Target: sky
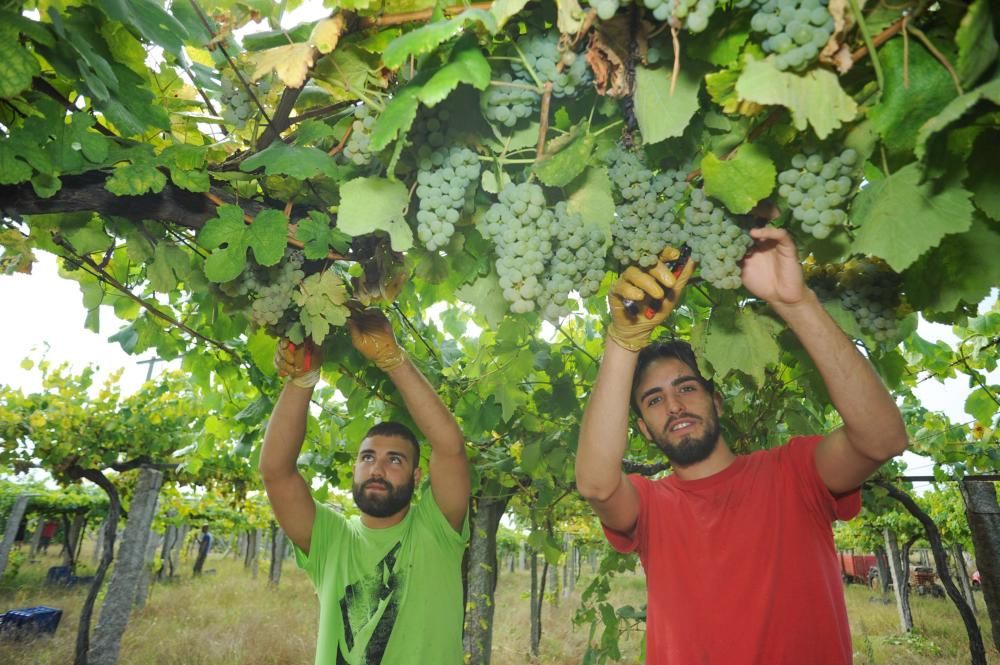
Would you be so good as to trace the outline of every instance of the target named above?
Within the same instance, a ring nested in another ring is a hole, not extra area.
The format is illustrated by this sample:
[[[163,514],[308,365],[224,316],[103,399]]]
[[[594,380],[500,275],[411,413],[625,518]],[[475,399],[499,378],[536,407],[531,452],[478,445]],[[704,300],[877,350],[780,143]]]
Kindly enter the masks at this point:
[[[50,254],[39,252],[32,274],[0,275],[0,304],[7,315],[7,323],[0,330],[0,382],[29,391],[40,389],[40,379],[37,370],[25,370],[20,366],[26,357],[35,361],[45,358],[55,364],[67,362],[78,372],[90,363],[97,367],[98,386],[115,370],[122,368],[121,387],[124,394],[130,394],[147,378],[150,366],[139,362],[155,356],[151,353],[138,357],[127,355],[117,343],[106,341],[123,325],[106,306],[101,308],[101,329],[97,334],[83,328],[86,314],[78,284],[58,275],[55,258]],[[965,380],[958,378],[941,383],[935,380],[923,381],[916,392],[926,408],[944,412],[954,423],[963,423],[972,419],[964,410],[964,402],[969,389]],[[954,341],[950,327],[921,321],[919,332],[924,339]],[[907,453],[908,474],[925,475],[932,473],[933,462]],[[152,368],[154,377],[168,365],[160,361]]]

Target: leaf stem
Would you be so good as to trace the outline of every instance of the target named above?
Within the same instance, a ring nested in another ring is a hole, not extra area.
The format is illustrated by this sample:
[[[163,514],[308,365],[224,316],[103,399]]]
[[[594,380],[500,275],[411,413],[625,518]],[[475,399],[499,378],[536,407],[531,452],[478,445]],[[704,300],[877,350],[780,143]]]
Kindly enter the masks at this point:
[[[871,60],[880,94],[884,91],[885,87],[883,74],[880,61],[873,40],[865,22],[863,14],[857,0],[848,0],[851,11],[857,23],[863,39],[871,56]]]

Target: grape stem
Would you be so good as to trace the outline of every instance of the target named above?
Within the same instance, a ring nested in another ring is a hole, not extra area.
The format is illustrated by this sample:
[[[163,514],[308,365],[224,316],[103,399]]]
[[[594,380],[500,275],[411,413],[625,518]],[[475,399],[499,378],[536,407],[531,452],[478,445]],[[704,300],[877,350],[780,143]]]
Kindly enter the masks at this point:
[[[864,17],[857,0],[848,0],[851,11],[858,25],[859,30],[870,53],[878,89],[880,92],[884,91],[884,79],[880,61],[870,33],[865,22]],[[905,23],[909,16],[904,16],[903,21],[903,28],[905,31]]]
[[[680,71],[680,50],[679,29],[677,25],[671,24],[671,35],[674,54],[673,65],[671,77],[671,81],[669,95],[673,96]],[[851,2],[856,2],[856,0],[851,0]]]

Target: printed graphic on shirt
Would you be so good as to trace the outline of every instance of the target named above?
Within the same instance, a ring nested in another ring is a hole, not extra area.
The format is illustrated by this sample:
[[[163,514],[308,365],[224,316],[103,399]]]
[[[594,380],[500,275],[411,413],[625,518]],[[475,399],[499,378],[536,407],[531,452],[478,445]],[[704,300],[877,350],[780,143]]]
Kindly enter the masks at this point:
[[[338,648],[337,665],[380,665],[397,617],[405,576],[395,570],[401,543],[397,543],[377,565],[374,572],[347,587],[340,602],[344,631],[344,640]]]

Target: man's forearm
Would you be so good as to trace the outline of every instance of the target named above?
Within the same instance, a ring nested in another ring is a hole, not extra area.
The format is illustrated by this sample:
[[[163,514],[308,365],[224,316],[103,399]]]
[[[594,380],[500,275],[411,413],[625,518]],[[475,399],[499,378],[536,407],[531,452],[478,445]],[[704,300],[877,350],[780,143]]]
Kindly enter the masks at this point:
[[[442,402],[439,395],[408,357],[401,365],[389,371],[388,375],[402,395],[406,408],[420,431],[426,438],[435,452],[447,454],[464,454],[465,450],[464,436],[453,415]]]
[[[791,306],[775,305],[774,309],[785,321],[801,342],[822,376],[833,403],[843,419],[845,432],[854,446],[865,455],[878,460],[888,459],[900,453],[906,447],[907,435],[900,413],[894,401],[869,362],[828,314],[812,291],[807,291],[806,296],[801,302]]]
[[[614,492],[621,480],[621,465],[627,445],[628,419],[632,377],[636,366],[638,353],[627,350],[608,339],[597,378],[590,395],[583,415],[576,461],[576,477],[577,489],[585,498],[604,500]]]
[[[271,415],[265,434],[260,456],[259,469],[265,482],[272,477],[279,477],[297,473],[297,461],[305,436],[308,409],[313,389],[301,387],[289,382],[282,391]]]

